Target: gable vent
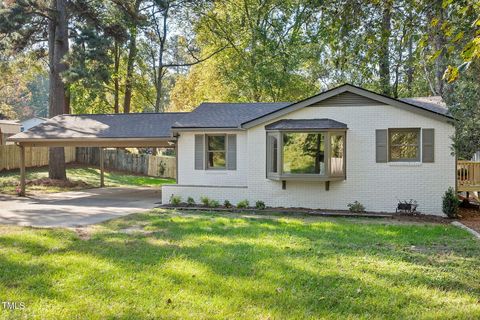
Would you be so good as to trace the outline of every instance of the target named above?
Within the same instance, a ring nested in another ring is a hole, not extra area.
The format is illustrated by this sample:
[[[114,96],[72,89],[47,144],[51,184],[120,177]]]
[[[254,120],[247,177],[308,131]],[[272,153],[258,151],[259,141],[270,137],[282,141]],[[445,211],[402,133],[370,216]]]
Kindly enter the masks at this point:
[[[328,106],[332,105],[337,106],[372,106],[385,105],[384,103],[380,102],[349,92],[345,92],[327,99],[315,104],[314,104],[309,107]]]

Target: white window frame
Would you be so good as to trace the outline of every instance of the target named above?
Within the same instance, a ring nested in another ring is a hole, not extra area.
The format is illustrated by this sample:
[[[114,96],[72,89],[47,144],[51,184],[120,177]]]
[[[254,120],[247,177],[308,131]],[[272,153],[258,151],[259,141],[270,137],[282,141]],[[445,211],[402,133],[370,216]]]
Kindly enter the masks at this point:
[[[205,168],[207,170],[227,170],[228,164],[228,154],[227,149],[228,143],[227,138],[228,140],[227,134],[205,134],[205,159],[206,163]],[[209,161],[209,153],[213,153],[214,152],[223,152],[225,155],[225,166],[221,167],[211,167]],[[209,137],[224,137],[224,147],[223,151],[221,150],[209,150],[209,145],[208,141]]]

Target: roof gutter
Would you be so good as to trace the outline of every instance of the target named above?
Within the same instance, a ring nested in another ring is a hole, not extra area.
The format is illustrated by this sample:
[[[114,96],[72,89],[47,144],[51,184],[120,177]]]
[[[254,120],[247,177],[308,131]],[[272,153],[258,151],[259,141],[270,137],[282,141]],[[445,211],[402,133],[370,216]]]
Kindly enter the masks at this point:
[[[172,133],[183,132],[215,132],[234,131],[243,131],[247,130],[245,128],[237,127],[172,127]]]
[[[14,142],[18,145],[37,147],[63,147],[67,146],[82,147],[168,147],[174,144],[176,139],[175,137],[142,138],[125,138],[120,137],[116,138],[71,138],[59,139],[37,138],[9,138],[8,141]]]

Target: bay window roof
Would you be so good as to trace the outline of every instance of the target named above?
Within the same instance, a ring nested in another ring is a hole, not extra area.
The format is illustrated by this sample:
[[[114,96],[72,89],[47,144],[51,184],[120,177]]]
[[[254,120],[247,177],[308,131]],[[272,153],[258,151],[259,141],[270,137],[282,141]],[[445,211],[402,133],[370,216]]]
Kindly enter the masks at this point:
[[[336,121],[331,119],[324,118],[322,119],[287,119],[278,121],[265,126],[265,130],[279,130],[290,131],[313,130],[338,129],[348,129],[346,124],[341,122]]]

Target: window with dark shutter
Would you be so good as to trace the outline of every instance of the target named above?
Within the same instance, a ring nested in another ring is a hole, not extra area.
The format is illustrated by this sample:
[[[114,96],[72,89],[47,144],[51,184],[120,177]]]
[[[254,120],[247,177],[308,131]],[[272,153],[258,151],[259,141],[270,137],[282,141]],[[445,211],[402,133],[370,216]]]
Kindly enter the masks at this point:
[[[194,164],[195,170],[203,170],[204,168],[204,160],[205,156],[204,149],[204,135],[202,134],[198,134],[200,135],[195,135],[194,158]]]
[[[376,162],[379,163],[386,163],[388,159],[388,144],[387,146],[388,138],[388,130],[386,129],[378,129],[380,130],[376,130]]]
[[[394,162],[420,162],[420,128],[396,128],[388,130],[388,134],[389,138],[388,142],[389,156],[389,161]]]
[[[206,169],[219,170],[226,169],[227,157],[226,144],[226,135],[222,134],[217,134],[213,135],[206,135],[206,162],[207,160]]]
[[[227,169],[230,170],[236,170],[237,168],[237,142],[236,135],[234,134],[230,134],[228,135],[227,136]]]
[[[430,163],[434,162],[434,129],[422,129],[422,162],[426,163]]]

